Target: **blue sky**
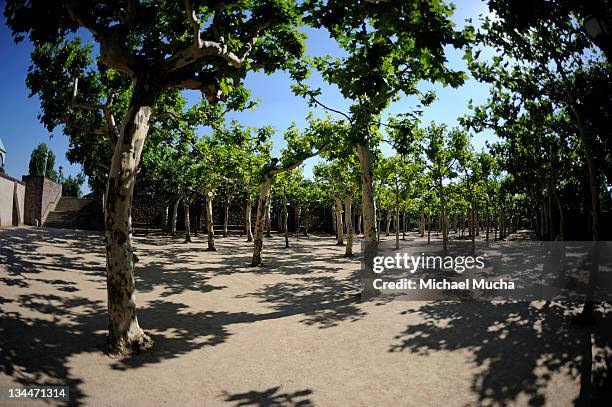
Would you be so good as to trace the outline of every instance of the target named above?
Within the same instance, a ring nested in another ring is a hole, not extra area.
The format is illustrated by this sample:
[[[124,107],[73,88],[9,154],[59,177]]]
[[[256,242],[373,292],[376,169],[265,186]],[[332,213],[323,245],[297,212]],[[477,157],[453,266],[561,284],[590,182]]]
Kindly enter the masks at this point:
[[[66,175],[80,173],[80,166],[69,164],[65,157],[68,146],[67,138],[57,128],[52,135],[37,120],[40,107],[37,97],[29,98],[29,92],[25,84],[32,46],[25,41],[16,46],[4,21],[0,25],[0,47],[2,51],[0,63],[0,116],[0,135],[7,149],[6,171],[8,175],[18,178],[27,173],[30,152],[41,142],[47,143],[56,155],[56,167],[62,166]],[[304,99],[294,96],[290,89],[291,82],[287,73],[279,72],[270,76],[260,73],[249,74],[245,82],[252,92],[253,97],[261,99],[260,105],[253,111],[230,114],[228,118],[233,118],[247,126],[271,125],[278,130],[274,145],[277,150],[283,147],[282,133],[294,122],[301,128],[305,126],[305,120],[310,109]],[[457,119],[466,113],[468,100],[472,98],[475,104],[484,102],[488,94],[487,86],[470,79],[462,87],[455,89],[423,83],[421,90],[435,90],[438,98],[431,106],[425,108],[421,121],[428,123],[433,120],[439,123],[445,123],[452,127],[457,124]],[[321,30],[308,30],[307,53],[314,55],[338,54],[338,46]],[[346,111],[349,104],[340,94],[337,88],[325,84],[317,74],[307,82],[314,87],[322,87],[321,100],[329,106]],[[452,19],[462,28],[465,18],[478,19],[478,15],[487,11],[484,2],[473,0],[456,1],[457,9]],[[414,99],[404,98],[387,109],[390,115],[410,111],[416,104]],[[466,70],[461,52],[451,48],[446,51],[451,68]],[[492,133],[476,134],[473,141],[477,148],[482,148],[484,141],[493,139]],[[309,175],[316,158],[306,163],[305,174]],[[201,95],[197,92],[188,92],[187,97],[193,101]],[[313,109],[318,116],[326,113],[321,109]],[[84,185],[84,189],[87,193],[89,188]]]

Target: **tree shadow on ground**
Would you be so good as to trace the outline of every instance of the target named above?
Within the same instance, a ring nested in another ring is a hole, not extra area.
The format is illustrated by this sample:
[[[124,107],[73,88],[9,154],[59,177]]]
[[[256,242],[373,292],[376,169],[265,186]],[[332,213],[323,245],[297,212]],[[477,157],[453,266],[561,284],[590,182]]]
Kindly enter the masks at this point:
[[[193,247],[176,247],[166,250],[136,241],[143,262],[136,266],[137,291],[151,291],[158,287],[162,289],[161,298],[139,304],[138,319],[157,342],[152,351],[111,362],[111,368],[119,370],[132,369],[179,357],[190,352],[224,343],[232,334],[232,325],[303,315],[307,316],[305,323],[320,326],[332,326],[339,321],[360,318],[365,314],[358,308],[357,299],[348,294],[356,291],[349,278],[324,278],[316,273],[341,270],[345,264],[320,259],[305,247],[297,246],[282,254],[283,258],[262,268],[248,268],[246,260],[250,260],[250,246],[240,246],[236,257],[235,242],[227,241],[212,260],[200,261],[192,254]],[[67,405],[87,404],[88,396],[83,389],[84,381],[69,370],[69,361],[75,356],[90,353],[101,353],[105,344],[107,323],[105,301],[89,299],[78,295],[79,286],[74,281],[86,282],[94,288],[105,289],[103,239],[100,234],[60,230],[24,228],[0,232],[4,244],[0,248],[1,271],[7,287],[0,300],[0,367],[20,385],[70,385],[70,399]],[[207,280],[216,275],[247,271],[254,273],[302,274],[304,278],[288,289],[283,297],[281,285],[258,293],[272,304],[273,312],[261,313],[213,311],[197,311],[185,304],[162,299],[191,290],[205,294],[225,287],[209,285]],[[262,392],[260,397],[252,393],[253,400],[271,400],[279,405],[307,405],[296,398],[306,393],[280,394]],[[56,288],[55,294],[32,294],[33,283]],[[61,271],[65,277],[44,278],[40,273]],[[303,266],[317,260],[320,265],[311,270]],[[49,246],[53,252],[44,252]]]
[[[99,352],[104,342],[105,336],[106,321],[104,304],[81,297],[65,298],[53,295],[28,294],[19,296],[13,303],[17,302],[22,307],[40,314],[42,318],[28,317],[16,312],[0,312],[0,369],[23,386],[37,385],[42,386],[69,386],[70,401],[59,403],[69,405],[83,405],[87,400],[81,388],[83,380],[72,375],[67,365],[70,357],[78,354]]]
[[[176,358],[195,350],[224,343],[232,334],[232,325],[247,324],[299,315],[312,315],[323,327],[330,326],[333,321],[348,320],[361,317],[357,308],[353,306],[356,300],[351,298],[346,298],[331,302],[304,304],[296,304],[296,306],[267,313],[261,313],[214,311],[189,312],[190,308],[183,304],[164,301],[154,301],[139,310],[138,316],[142,326],[149,327],[147,331],[156,342],[152,351],[124,358],[113,363],[112,368],[118,370],[125,370],[158,363],[164,360]],[[312,321],[306,324],[313,325]]]
[[[228,394],[230,393],[223,393],[224,401],[238,407],[254,406],[257,407],[309,407],[315,404],[308,398],[313,392],[309,389],[300,390],[290,393],[279,393],[281,386],[276,386],[263,391],[251,391],[244,393]]]
[[[0,262],[6,272],[0,278],[1,285],[28,288],[34,281],[45,284],[53,285],[60,290],[68,292],[79,291],[74,283],[63,279],[43,279],[34,276],[46,270],[63,272],[69,270],[86,273],[95,277],[103,277],[105,270],[104,263],[87,262],[81,257],[85,254],[99,253],[103,245],[103,238],[99,233],[57,229],[31,228],[17,228],[13,229],[0,230],[0,238],[3,242],[0,246]],[[50,247],[62,250],[62,252],[48,253],[42,250],[43,244],[46,250]]]
[[[138,291],[144,293],[152,291],[157,287],[163,287],[163,291],[159,296],[164,297],[180,294],[186,291],[196,291],[201,293],[205,293],[226,288],[226,286],[218,286],[209,284],[208,281],[211,276],[204,271],[196,271],[177,268],[176,264],[170,265],[158,262],[150,262],[146,266],[138,267],[136,272],[137,286]]]
[[[343,279],[331,276],[310,276],[295,278],[289,282],[283,282],[267,285],[252,293],[238,296],[238,298],[254,297],[278,311],[290,313],[297,309],[306,317],[299,322],[312,326],[320,328],[328,328],[336,326],[341,322],[354,322],[368,315],[359,305],[360,281],[357,271]]]
[[[567,304],[554,303],[537,306],[528,302],[500,302],[494,303],[465,301],[467,302],[436,302],[421,306],[415,312],[425,319],[423,323],[411,325],[394,338],[395,342],[390,347],[389,352],[410,352],[425,356],[438,351],[469,350],[473,355],[471,362],[480,371],[473,377],[471,389],[479,395],[479,405],[488,406],[506,405],[517,400],[520,395],[528,397],[529,405],[538,406],[547,404],[545,389],[555,373],[568,374],[581,383],[581,390],[575,401],[576,406],[598,405],[610,395],[603,385],[610,380],[610,317],[603,317],[594,331],[573,327],[569,321]],[[591,336],[597,349],[604,350],[596,355],[591,354]],[[592,368],[592,355],[600,367]]]

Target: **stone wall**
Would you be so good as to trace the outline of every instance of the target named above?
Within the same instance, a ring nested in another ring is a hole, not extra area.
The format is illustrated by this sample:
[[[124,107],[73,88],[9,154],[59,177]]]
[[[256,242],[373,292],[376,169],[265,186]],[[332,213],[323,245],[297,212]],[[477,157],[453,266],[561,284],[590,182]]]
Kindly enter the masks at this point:
[[[17,226],[23,224],[24,218],[24,206],[25,184],[4,174],[0,173],[0,227]]]
[[[13,209],[13,225],[17,226],[24,224],[24,215],[25,217],[24,209],[25,209],[24,205],[25,201],[26,185],[21,182],[16,181],[15,184],[14,200]]]
[[[61,197],[62,191],[62,185],[53,181],[48,178],[40,176],[23,176],[22,178],[26,185],[24,219],[25,223],[29,225],[34,225],[38,219],[38,225],[42,225],[49,213],[54,210]]]

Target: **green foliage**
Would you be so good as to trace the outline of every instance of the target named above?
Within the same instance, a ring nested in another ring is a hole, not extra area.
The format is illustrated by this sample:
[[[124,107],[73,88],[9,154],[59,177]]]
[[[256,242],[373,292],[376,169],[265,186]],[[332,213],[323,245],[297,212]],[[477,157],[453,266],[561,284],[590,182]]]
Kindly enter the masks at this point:
[[[69,176],[65,178],[62,177],[61,181],[62,185],[62,196],[67,197],[72,197],[81,198],[82,194],[81,188],[85,180],[83,173],[79,173],[74,176]]]
[[[311,0],[304,3],[310,14],[305,21],[310,25],[326,28],[345,54],[337,58],[329,56],[315,58],[310,62],[323,76],[326,81],[337,86],[344,97],[354,102],[346,116],[354,127],[350,135],[353,144],[360,141],[375,146],[380,140],[377,121],[390,102],[398,99],[400,94],[419,95],[417,83],[422,80],[440,82],[445,85],[459,86],[466,77],[465,73],[451,70],[446,65],[444,46],[462,47],[468,43],[469,35],[465,32],[455,31],[449,18],[454,8],[440,0],[424,2],[358,2],[351,4],[329,0]],[[294,88],[296,94],[307,97],[311,104],[315,104],[321,90],[309,88],[301,82],[307,77],[309,70],[302,65],[294,68],[291,72],[298,83]],[[432,94],[422,95],[424,103],[431,102]]]
[[[41,143],[32,151],[29,163],[29,175],[43,175],[43,171],[45,163],[45,155],[47,155],[46,169],[44,175],[54,181],[58,178],[54,168],[55,164],[55,155],[52,150],[49,149],[45,143]]]
[[[320,163],[313,168],[315,179],[330,185],[337,196],[342,197],[353,194],[359,184],[359,167],[355,156],[351,155]]]

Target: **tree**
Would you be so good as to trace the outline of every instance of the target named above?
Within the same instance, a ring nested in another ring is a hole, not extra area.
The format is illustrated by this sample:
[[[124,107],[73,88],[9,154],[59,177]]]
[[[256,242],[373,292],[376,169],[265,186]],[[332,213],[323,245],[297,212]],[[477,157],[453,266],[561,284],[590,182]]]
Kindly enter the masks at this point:
[[[598,155],[599,147],[603,143],[597,137],[608,133],[607,129],[589,127],[589,121],[593,123],[602,122],[595,117],[602,114],[598,111],[587,111],[585,100],[580,98],[581,90],[577,80],[581,71],[588,65],[590,43],[575,18],[568,13],[551,13],[547,19],[537,18],[526,24],[512,12],[516,10],[515,4],[493,1],[489,5],[499,18],[486,18],[478,35],[479,42],[485,47],[497,49],[499,54],[493,56],[489,64],[478,61],[479,51],[475,54],[469,52],[465,55],[471,69],[477,78],[494,84],[494,95],[499,94],[501,89],[509,90],[507,107],[513,107],[504,118],[520,113],[521,106],[516,101],[535,99],[540,105],[551,106],[551,110],[565,110],[569,113],[579,138],[581,151],[588,171],[591,207],[591,237],[593,241],[599,241],[601,237],[600,224],[601,202],[600,195],[602,184]],[[592,322],[593,301],[586,301],[581,318],[587,322]],[[592,275],[598,272],[598,261],[596,253],[592,269]]]
[[[455,166],[467,147],[467,137],[466,133],[457,128],[453,129],[449,132],[445,125],[438,125],[432,123],[421,133],[422,143],[422,153],[424,156],[425,167],[429,170],[429,176],[437,193],[440,206],[440,226],[443,238],[443,250],[447,251],[448,233],[448,217],[446,204],[447,200],[445,181],[456,176],[456,170]]]
[[[282,218],[282,231],[284,232],[285,242],[285,248],[289,248],[289,233],[288,226],[289,206],[292,201],[297,215],[296,196],[300,193],[298,191],[300,183],[303,179],[301,168],[297,166],[297,168],[278,174],[275,186],[277,190],[277,196],[282,196],[282,210],[280,215]]]
[[[378,176],[385,187],[389,189],[392,194],[392,205],[394,209],[396,249],[399,249],[400,232],[400,210],[404,200],[406,199],[411,186],[416,185],[416,180],[417,174],[421,169],[420,164],[414,154],[404,157],[396,155],[390,157],[382,158],[377,166],[378,168]],[[387,227],[389,229],[389,221]],[[405,227],[401,227],[402,231]]]
[[[381,140],[380,127],[381,114],[402,92],[407,95],[418,95],[417,82],[424,80],[456,86],[462,83],[465,75],[447,68],[443,49],[445,45],[460,47],[466,44],[468,38],[465,34],[454,30],[449,18],[452,12],[452,7],[439,0],[430,1],[356,2],[349,5],[330,0],[314,0],[308,3],[311,14],[306,21],[313,26],[326,28],[332,37],[347,54],[337,59],[330,56],[315,59],[315,64],[325,80],[339,88],[343,96],[352,103],[348,113],[327,106],[319,100],[320,90],[312,90],[302,83],[307,76],[308,69],[294,69],[293,76],[298,82],[294,89],[299,94],[306,96],[311,103],[343,115],[348,121],[351,127],[350,139],[357,153],[360,165],[362,182],[362,211],[364,222],[364,240],[366,244],[365,263],[368,274],[362,295],[366,298],[376,294],[371,283],[375,277],[372,268],[377,246],[372,167],[373,151]],[[412,125],[408,119],[400,124],[407,130],[401,133],[406,134]],[[432,94],[423,94],[422,103],[432,102]],[[398,144],[407,144],[407,140],[401,139]]]
[[[475,253],[475,240],[477,232],[476,224],[477,220],[477,206],[483,191],[483,183],[486,179],[488,175],[488,171],[487,166],[488,162],[487,155],[483,153],[476,155],[471,146],[463,146],[463,151],[459,152],[459,158],[457,171],[460,175],[463,188],[461,191],[463,197],[467,198],[469,206],[469,225],[471,241],[471,252]]]
[[[296,189],[295,199],[298,214],[303,214],[303,229],[302,231],[304,236],[309,236],[311,217],[312,209],[318,205],[324,195],[321,184],[309,179],[302,179]]]
[[[219,101],[234,87],[241,87],[240,82],[249,70],[261,69],[269,73],[284,65],[303,52],[303,38],[297,31],[299,14],[293,2],[287,1],[220,3],[217,7],[186,1],[183,8],[178,2],[152,4],[129,0],[126,7],[120,7],[114,2],[26,2],[9,0],[3,12],[17,42],[27,35],[37,49],[62,44],[69,36],[78,35],[77,28],[87,29],[99,45],[98,64],[81,68],[78,73],[110,70],[120,73],[132,82],[129,102],[114,144],[106,191],[105,218],[109,304],[109,351],[121,354],[149,348],[152,342],[139,326],[136,314],[134,282],[134,261],[131,232],[131,207],[135,178],[154,109],[163,93],[174,88],[200,90],[211,103]],[[213,22],[205,26],[202,21]]]
[[[67,197],[75,197],[80,198],[82,194],[81,188],[85,180],[83,173],[79,173],[74,176],[70,176],[61,179],[62,187],[62,196]]]
[[[265,127],[258,129],[248,129],[244,136],[244,151],[241,156],[243,161],[235,170],[238,171],[237,176],[241,181],[243,191],[246,196],[245,209],[245,228],[247,239],[247,243],[253,241],[252,215],[253,199],[259,187],[261,175],[264,171],[265,165],[271,161],[271,146],[270,137],[273,130],[269,127]],[[265,217],[269,223],[270,206],[268,201]]]
[[[274,157],[264,166],[260,179],[259,197],[257,207],[257,214],[254,237],[254,251],[251,266],[260,266],[262,262],[261,253],[263,249],[263,240],[265,216],[270,197],[270,190],[275,178],[279,174],[290,171],[300,166],[306,159],[314,157],[324,152],[337,142],[343,124],[325,119],[308,118],[308,126],[301,134],[294,125],[285,132],[284,136],[287,146],[281,153],[281,159]]]
[[[577,21],[585,35],[595,45],[603,51],[609,61],[612,54],[612,37],[608,29],[612,26],[612,3],[608,0],[558,0],[554,1],[542,0],[536,0],[530,3],[530,8],[525,8],[522,0],[494,0],[489,2],[489,7],[495,10],[500,17],[511,22],[520,31],[527,30],[531,27],[553,20],[570,19]],[[586,20],[591,17],[596,17],[606,29],[595,38],[591,38],[586,29]]]
[[[41,143],[32,151],[29,163],[29,175],[43,175],[54,181],[57,179],[57,175],[54,169],[55,163],[55,155],[52,150],[49,149],[45,143]]]
[[[344,207],[344,223],[346,226],[346,240],[345,257],[353,257],[353,246],[354,234],[352,204],[353,204],[353,197],[358,185],[359,173],[359,168],[355,154],[345,155],[336,155],[334,149],[328,154],[324,154],[329,158],[336,156],[336,158],[326,163],[322,163],[316,166],[313,171],[316,178],[330,184],[334,200],[336,212],[336,221],[338,245],[344,245],[343,240],[343,205]]]

